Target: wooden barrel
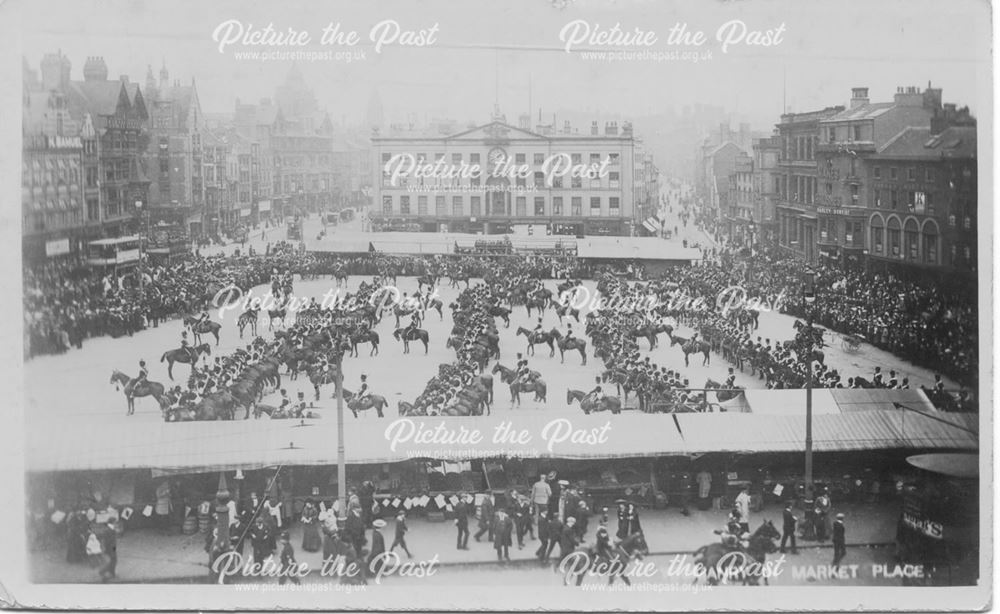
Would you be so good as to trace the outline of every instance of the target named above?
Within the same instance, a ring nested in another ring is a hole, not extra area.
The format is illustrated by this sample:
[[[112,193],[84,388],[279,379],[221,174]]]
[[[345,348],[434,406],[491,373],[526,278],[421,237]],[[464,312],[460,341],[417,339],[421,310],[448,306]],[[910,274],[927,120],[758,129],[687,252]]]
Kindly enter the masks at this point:
[[[194,515],[190,515],[185,518],[182,528],[183,535],[191,535],[195,534],[198,530],[198,519]]]
[[[211,517],[207,514],[198,514],[198,527],[199,531],[203,533],[208,531],[210,526]]]

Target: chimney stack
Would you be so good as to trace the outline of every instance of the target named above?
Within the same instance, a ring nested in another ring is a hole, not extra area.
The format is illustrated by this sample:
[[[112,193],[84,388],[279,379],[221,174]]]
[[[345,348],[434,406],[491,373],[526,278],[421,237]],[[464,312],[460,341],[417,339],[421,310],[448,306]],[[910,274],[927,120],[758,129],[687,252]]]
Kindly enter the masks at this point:
[[[852,97],[850,103],[850,108],[853,109],[866,105],[870,103],[869,94],[868,95],[869,89],[866,87],[857,87],[852,89]]]

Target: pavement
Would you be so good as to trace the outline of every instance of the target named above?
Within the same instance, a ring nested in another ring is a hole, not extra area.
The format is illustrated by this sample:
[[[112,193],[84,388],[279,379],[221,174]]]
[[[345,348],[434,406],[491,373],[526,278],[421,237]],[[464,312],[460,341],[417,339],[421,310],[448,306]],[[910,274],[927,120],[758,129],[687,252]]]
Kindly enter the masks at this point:
[[[171,531],[151,529],[128,531],[118,542],[118,582],[200,582],[208,573],[204,532],[185,537],[176,528]],[[651,555],[665,557],[688,554],[718,538],[712,531],[725,525],[726,511],[702,511],[692,508],[689,516],[682,515],[677,507],[664,510],[642,510],[640,517]],[[414,517],[407,520],[409,528],[406,540],[414,561],[426,561],[436,557],[442,568],[495,567],[499,564],[491,543],[469,539],[468,550],[457,550],[456,545],[456,529],[452,521],[436,522]],[[835,507],[834,512],[844,512],[846,517],[848,548],[859,551],[875,547],[884,547],[894,542],[899,507],[892,503],[881,505],[846,505]],[[86,563],[70,564],[65,561],[65,547],[63,539],[54,539],[50,546],[28,552],[32,581],[48,583],[92,583],[98,581],[96,571]],[[302,527],[296,524],[289,529],[297,560],[315,570],[321,567],[321,554],[302,551]],[[510,551],[511,565],[538,566],[533,554],[540,543],[526,535],[524,549],[518,548],[516,541]],[[830,542],[807,542],[799,540],[800,556],[826,560],[830,556]],[[751,515],[751,526],[755,528],[765,520],[772,520],[780,530],[782,509],[775,503]],[[390,520],[382,532],[391,545],[395,522]],[[600,517],[596,515],[591,518],[587,537],[591,541]],[[474,517],[470,522],[470,529],[475,535],[477,522]],[[613,531],[616,523],[612,509],[609,526]],[[400,549],[396,549],[403,561],[408,560]],[[244,552],[250,555],[251,549],[247,544]]]

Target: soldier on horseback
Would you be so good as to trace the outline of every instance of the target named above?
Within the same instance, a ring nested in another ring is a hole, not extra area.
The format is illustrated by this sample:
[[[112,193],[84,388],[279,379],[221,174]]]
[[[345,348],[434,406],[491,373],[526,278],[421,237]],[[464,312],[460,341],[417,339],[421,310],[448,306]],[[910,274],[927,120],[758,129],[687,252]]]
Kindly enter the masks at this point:
[[[195,365],[197,358],[197,354],[194,350],[189,344],[187,336],[187,330],[181,332],[181,350],[185,351],[189,356],[191,360],[191,364]]]
[[[605,397],[604,396],[600,378],[595,378],[596,384],[595,388],[588,392],[587,397],[593,400],[594,403],[598,405],[602,403]]]
[[[136,378],[134,378],[127,383],[124,389],[126,396],[130,395],[137,385],[146,381],[148,376],[148,369],[144,360],[139,360],[139,372]]]
[[[367,375],[362,373],[361,378],[361,383],[356,399],[359,404],[363,401],[365,397],[370,396],[371,392],[367,382]]]

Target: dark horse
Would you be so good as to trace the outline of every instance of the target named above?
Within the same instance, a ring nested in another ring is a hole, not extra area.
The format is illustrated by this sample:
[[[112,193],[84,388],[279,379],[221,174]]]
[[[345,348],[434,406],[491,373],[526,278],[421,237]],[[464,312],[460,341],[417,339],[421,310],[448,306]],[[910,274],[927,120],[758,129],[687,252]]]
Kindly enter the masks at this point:
[[[410,329],[401,327],[396,329],[392,335],[398,340],[402,340],[404,345],[404,354],[409,354],[409,342],[419,340],[425,345],[425,354],[427,354],[428,348],[429,336],[427,331],[423,329],[410,330]]]
[[[705,576],[709,584],[716,585],[722,580],[741,580],[744,585],[751,584],[756,585],[759,577],[764,577],[765,584],[769,584],[766,575],[762,574],[767,554],[775,552],[778,548],[774,541],[782,536],[770,520],[763,523],[749,538],[745,549],[730,547],[720,542],[709,544],[700,548],[693,553],[695,567],[702,573],[693,579],[692,584],[698,581],[701,575]]]
[[[688,339],[678,336],[670,335],[671,347],[675,345],[680,345],[684,354],[685,366],[689,366],[689,354],[702,353],[704,357],[703,362],[703,366],[710,364],[710,354],[711,346],[708,342],[700,340]]]
[[[121,387],[124,389],[128,407],[127,415],[134,415],[134,399],[137,397],[152,396],[158,403],[162,411],[165,405],[164,394],[165,390],[163,385],[157,382],[147,380],[136,384],[130,389],[128,385],[132,378],[118,370],[114,370],[109,382],[115,384],[116,388]]]
[[[378,354],[380,339],[378,333],[372,330],[369,330],[352,335],[350,339],[351,343],[351,355],[357,357],[358,353],[357,348],[359,344],[366,343],[371,343],[372,347],[370,354],[370,356]]]
[[[628,536],[616,544],[612,544],[609,555],[599,555],[595,546],[582,547],[564,557],[557,567],[557,571],[563,571],[563,584],[567,585],[570,580],[575,577],[575,586],[581,586],[585,575],[607,576],[609,585],[613,584],[616,578],[621,578],[626,585],[631,585],[630,580],[625,574],[629,563],[636,558],[641,559],[648,554],[648,547],[641,531]]]
[[[183,324],[190,329],[194,336],[195,344],[200,343],[201,339],[201,334],[208,333],[214,336],[217,346],[219,343],[219,332],[221,328],[221,324],[209,321],[201,322],[196,318],[192,316],[188,316],[183,319]]]
[[[191,364],[193,370],[194,366],[201,354],[211,355],[210,345],[206,342],[189,349],[190,351],[180,348],[166,351],[161,357],[161,362],[168,361],[168,375],[172,381],[172,365],[176,362]],[[192,353],[194,357],[192,360]]]
[[[564,362],[564,356],[566,351],[578,350],[582,358],[582,365],[587,365],[586,348],[586,341],[578,338],[563,338],[559,331],[554,329],[552,333],[560,350],[561,356],[561,363]]]
[[[257,337],[257,321],[259,312],[259,308],[255,308],[253,309],[249,309],[240,315],[237,321],[240,339],[242,339],[245,328],[249,325],[252,336]]]
[[[534,356],[534,345],[539,344],[545,344],[549,346],[550,350],[550,357],[554,356],[554,347],[553,342],[555,329],[552,331],[531,331],[523,327],[518,327],[516,335],[524,335],[528,343],[527,353]]]

